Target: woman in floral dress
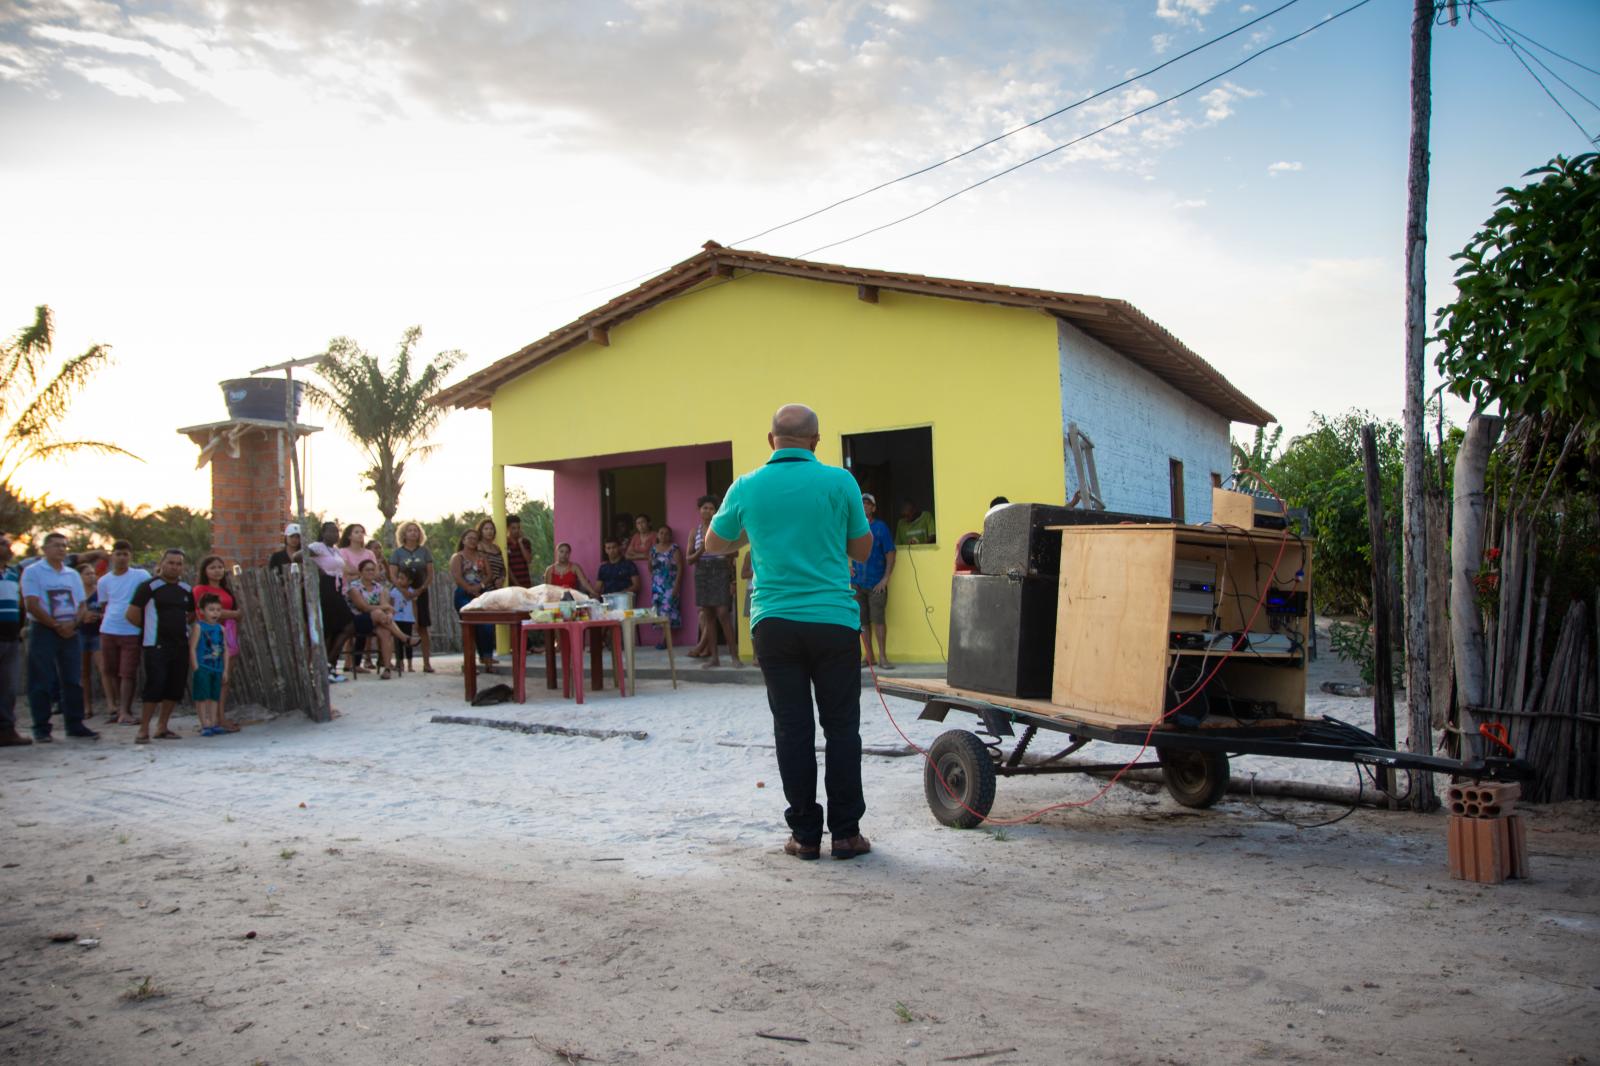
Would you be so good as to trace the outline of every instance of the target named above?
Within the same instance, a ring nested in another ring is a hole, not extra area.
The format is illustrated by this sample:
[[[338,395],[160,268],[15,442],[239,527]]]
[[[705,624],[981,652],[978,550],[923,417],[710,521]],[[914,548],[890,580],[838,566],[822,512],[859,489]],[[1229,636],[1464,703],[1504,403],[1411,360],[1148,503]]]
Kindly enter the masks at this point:
[[[672,631],[678,629],[681,623],[681,607],[680,596],[683,567],[682,551],[673,543],[673,532],[669,525],[664,524],[656,530],[655,542],[649,550],[652,602],[655,612],[669,619]],[[657,648],[665,648],[665,642],[672,635],[664,631]]]

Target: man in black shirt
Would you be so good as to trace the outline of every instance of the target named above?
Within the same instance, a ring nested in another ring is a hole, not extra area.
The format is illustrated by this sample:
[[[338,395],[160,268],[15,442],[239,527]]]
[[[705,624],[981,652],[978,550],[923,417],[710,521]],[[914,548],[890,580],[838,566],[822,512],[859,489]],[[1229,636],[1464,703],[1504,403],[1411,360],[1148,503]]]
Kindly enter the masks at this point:
[[[195,614],[195,603],[190,586],[182,580],[185,557],[183,550],[173,548],[164,553],[155,579],[141,586],[135,593],[125,616],[130,623],[142,626],[144,665],[146,679],[140,728],[134,743],[146,744],[151,740],[150,725],[159,705],[158,739],[181,739],[167,727],[172,710],[185,694],[189,665],[188,626]]]
[[[302,538],[300,526],[296,523],[289,523],[284,530],[284,547],[273,553],[269,560],[268,565],[271,569],[280,571],[288,568],[291,562],[300,562],[302,550]]]

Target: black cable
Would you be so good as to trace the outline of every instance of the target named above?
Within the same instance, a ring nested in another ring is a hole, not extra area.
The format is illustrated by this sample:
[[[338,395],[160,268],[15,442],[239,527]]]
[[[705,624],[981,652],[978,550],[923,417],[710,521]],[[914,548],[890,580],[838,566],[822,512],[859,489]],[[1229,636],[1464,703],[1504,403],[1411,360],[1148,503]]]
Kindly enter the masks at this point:
[[[939,161],[845,197],[825,206],[733,242],[737,245],[752,241],[813,218],[826,212],[897,184],[926,174],[1064,114],[1158,72],[1186,58],[1227,39],[1281,12],[1299,0],[1289,0],[1277,7],[1227,32],[1193,47],[1143,72],[1133,75],[1063,107],[992,137],[980,143]]]
[[[1600,105],[1593,100],[1551,68],[1536,55],[1525,47],[1519,45],[1520,51],[1552,77],[1590,106],[1600,110]],[[1487,12],[1483,12],[1483,17],[1487,20],[1505,35],[1508,27]],[[1505,38],[1509,41],[1509,35]]]
[[[1536,82],[1546,95],[1583,135],[1588,142],[1593,144],[1597,138],[1590,135],[1587,130],[1555,95],[1522,56],[1521,50],[1509,36],[1502,32],[1498,38],[1486,30],[1470,17],[1471,12],[1469,8],[1469,23],[1489,40],[1504,45],[1511,54]],[[1491,17],[1484,13],[1486,19]]]
[[[947,195],[909,214],[845,238],[827,243],[802,253],[798,258],[806,258],[819,252],[839,246],[887,229],[920,216],[966,193],[1107,131],[1128,121],[1180,99],[1232,73],[1278,48],[1288,45],[1364,6],[1373,0],[1360,0],[1294,35],[1261,49],[1235,64],[1179,92],[1130,113],[1114,121],[997,172]]]
[[[1482,14],[1501,28],[1546,52],[1551,55],[1592,74],[1600,75],[1600,69],[1596,69],[1552,49],[1486,12]],[[1470,8],[1489,1],[1487,0],[1478,0],[1469,6],[1469,19],[1470,17]]]
[[[1322,822],[1312,823],[1299,823],[1279,812],[1269,810],[1256,799],[1254,788],[1257,772],[1252,770],[1250,778],[1250,801],[1258,810],[1276,820],[1284,822],[1298,829],[1314,829],[1334,825],[1348,817],[1359,807],[1364,796],[1364,787],[1365,779],[1358,766],[1357,773],[1358,794],[1355,801],[1341,814],[1334,818]]]
[[[816,217],[829,211],[897,184],[930,172],[1064,114],[1158,72],[1184,59],[1223,41],[1281,12],[1300,0],[1288,0],[1275,8],[1225,33],[1201,43],[1157,65],[1047,114],[1004,132],[951,156],[845,197],[827,205],[732,242],[728,247],[735,247]],[[656,275],[669,268],[670,265],[574,294],[575,298],[610,289]]]

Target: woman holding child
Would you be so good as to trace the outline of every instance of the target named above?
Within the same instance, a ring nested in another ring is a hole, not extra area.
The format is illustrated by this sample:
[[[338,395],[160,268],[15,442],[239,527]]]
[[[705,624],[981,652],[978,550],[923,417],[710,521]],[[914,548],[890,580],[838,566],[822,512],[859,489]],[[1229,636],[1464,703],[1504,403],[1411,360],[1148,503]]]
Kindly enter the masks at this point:
[[[347,595],[356,618],[356,632],[362,635],[376,635],[378,645],[381,681],[391,678],[391,664],[395,663],[394,651],[397,639],[402,646],[420,642],[420,637],[404,632],[396,623],[394,605],[379,576],[378,563],[373,559],[366,559],[361,563],[357,578],[347,585]],[[351,671],[356,672],[352,654]]]
[[[236,600],[229,587],[228,568],[224,559],[218,555],[209,555],[202,559],[197,568],[198,582],[192,592],[197,605],[206,596],[215,596],[219,602],[218,618],[224,640],[224,656],[230,661],[239,655],[238,620],[241,615]],[[227,677],[231,675],[231,671],[224,671],[216,701],[216,719],[213,726],[224,732],[237,732],[240,727],[226,719],[226,706],[228,691]]]

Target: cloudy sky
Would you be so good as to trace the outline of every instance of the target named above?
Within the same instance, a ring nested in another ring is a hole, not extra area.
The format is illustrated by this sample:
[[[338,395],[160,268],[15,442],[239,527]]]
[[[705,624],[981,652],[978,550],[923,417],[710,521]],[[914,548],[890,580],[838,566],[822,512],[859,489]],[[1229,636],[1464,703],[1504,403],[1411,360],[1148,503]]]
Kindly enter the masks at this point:
[[[505,355],[714,238],[726,244],[961,150],[1148,69],[1279,6],[1223,0],[606,0],[490,3],[461,0],[165,0],[0,0],[0,183],[8,207],[0,269],[0,330],[24,326],[37,302],[54,306],[62,353],[110,342],[117,362],[79,401],[70,429],[117,440],[146,460],[83,460],[28,471],[26,486],[87,506],[97,497],[208,506],[210,482],[176,427],[222,417],[216,381],[321,349],[337,334],[388,353],[409,324],[422,324],[424,349],[463,348],[470,371]],[[1123,297],[1171,329],[1297,432],[1314,411],[1400,413],[1410,0],[1376,0],[1327,22],[1354,0],[1299,0],[1214,46],[958,162],[745,246],[795,255],[854,235],[1251,60],[1191,93],[901,225],[818,254],[828,261]],[[1497,190],[1556,153],[1576,154],[1586,141],[1480,17],[1436,30],[1429,307],[1449,298],[1449,259],[1490,212]],[[476,504],[488,487],[488,415],[468,411],[449,417],[438,454],[411,475],[402,510],[427,516]],[[1498,0],[1484,9],[1534,40],[1600,69],[1600,5],[1587,0]],[[353,448],[330,430],[312,446],[311,503],[346,519],[376,521]],[[1600,78],[1534,48],[1530,52],[1588,96],[1600,100]],[[1534,65],[1586,128],[1600,133],[1600,113]]]

